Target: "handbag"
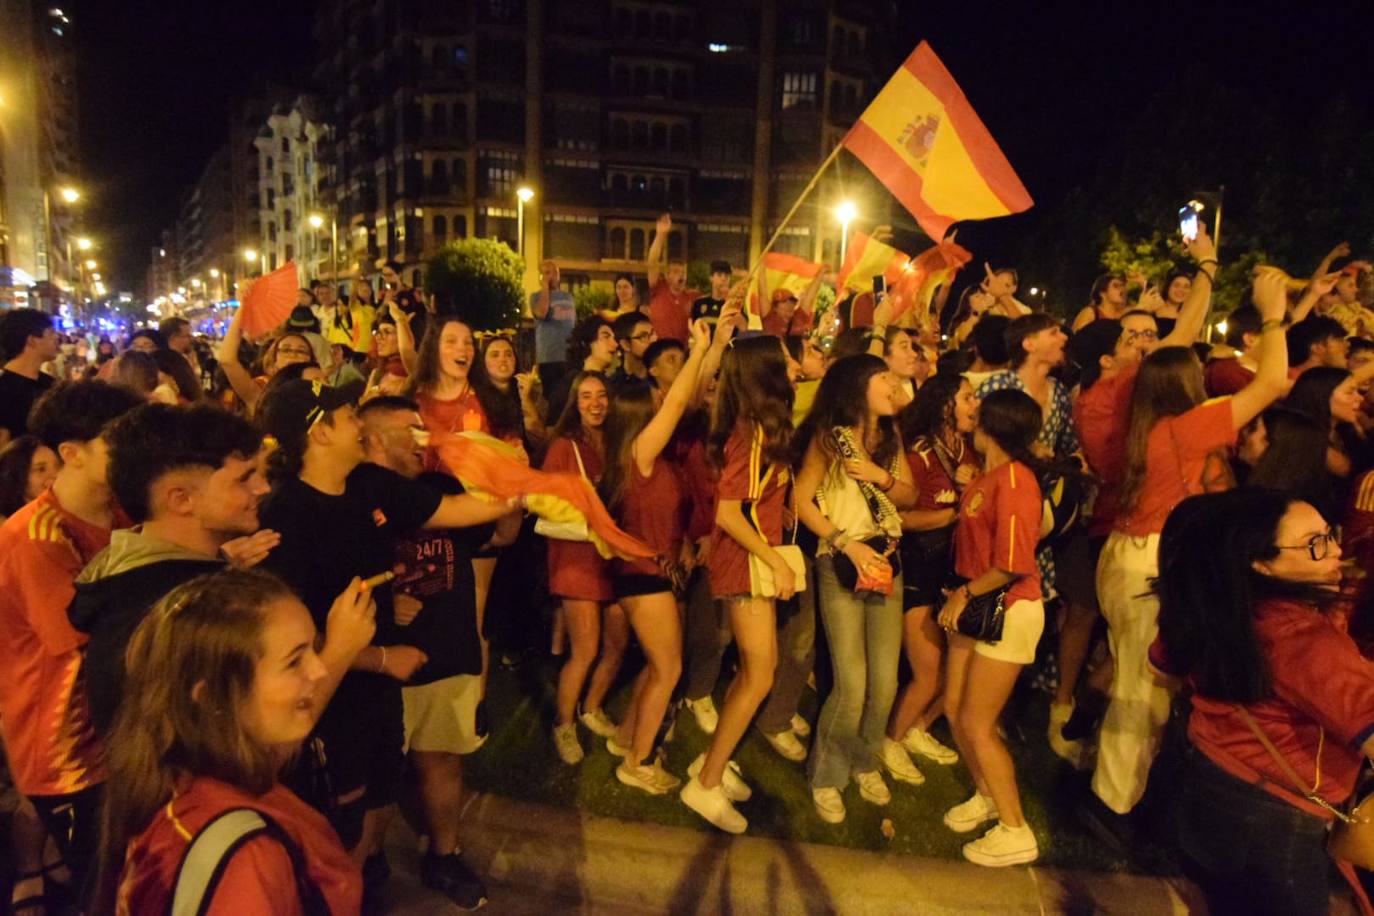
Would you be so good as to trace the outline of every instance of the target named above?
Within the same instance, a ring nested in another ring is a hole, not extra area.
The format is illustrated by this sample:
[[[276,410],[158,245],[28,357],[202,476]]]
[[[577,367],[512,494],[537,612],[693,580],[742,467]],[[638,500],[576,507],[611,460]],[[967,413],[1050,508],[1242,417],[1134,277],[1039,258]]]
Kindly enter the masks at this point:
[[[776,467],[772,464],[760,476],[759,471],[762,461],[762,429],[756,425],[750,459],[750,476],[749,507],[745,515],[755,529],[762,534],[761,524],[757,515],[757,503]],[[776,598],[778,593],[772,567],[760,557],[751,552],[748,556],[750,584],[750,595],[754,597]],[[790,542],[773,547],[792,571],[794,578],[794,592],[805,591],[807,581],[805,558],[801,549],[796,543],[796,527],[793,526]],[[790,496],[795,501],[795,489]]]
[[[842,587],[857,592],[874,592],[886,596],[891,595],[895,578],[901,571],[901,558],[895,549],[898,542],[885,535],[879,535],[861,541],[883,557],[887,561],[885,569],[875,573],[864,571],[862,575],[852,560],[840,550],[832,556],[836,578]]]
[[[1333,819],[1327,843],[1327,852],[1334,859],[1348,862],[1362,869],[1374,869],[1374,793],[1354,805],[1348,814],[1330,803],[1315,792],[1320,785],[1320,765],[1322,746],[1324,742],[1324,730],[1320,731],[1317,759],[1317,782],[1309,790],[1244,707],[1237,706],[1239,714],[1300,796],[1329,813]]]
[[[558,521],[547,519],[541,516],[537,520],[534,527],[534,532],[548,538],[577,542],[586,542],[590,540],[587,524],[584,518],[574,521]],[[590,483],[576,441],[571,443],[581,477]]]
[[[1001,588],[981,595],[970,597],[963,611],[956,622],[955,629],[958,633],[982,642],[997,643],[1002,639],[1006,609],[1006,597],[1013,583],[1009,583]],[[968,583],[962,582],[960,587]]]

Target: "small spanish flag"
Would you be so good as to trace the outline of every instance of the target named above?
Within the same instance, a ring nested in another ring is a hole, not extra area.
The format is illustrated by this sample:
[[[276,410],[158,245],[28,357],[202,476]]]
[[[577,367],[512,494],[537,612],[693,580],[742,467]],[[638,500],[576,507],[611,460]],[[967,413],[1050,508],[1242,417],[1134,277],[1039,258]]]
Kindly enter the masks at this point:
[[[837,280],[838,289],[852,289],[858,292],[870,291],[873,278],[880,275],[885,277],[889,284],[895,283],[902,272],[912,260],[909,255],[860,231],[854,231]]]
[[[1002,216],[1025,211],[1033,200],[954,79],[926,42],[922,42],[874,99],[841,143],[859,159],[915,217],[922,229],[936,241],[942,240],[953,222]]]
[[[780,289],[786,289],[799,298],[812,281],[822,269],[822,265],[794,255],[775,252],[769,252],[762,257],[761,264],[765,286],[770,296]],[[757,304],[757,294],[755,290],[751,295],[751,307]]]

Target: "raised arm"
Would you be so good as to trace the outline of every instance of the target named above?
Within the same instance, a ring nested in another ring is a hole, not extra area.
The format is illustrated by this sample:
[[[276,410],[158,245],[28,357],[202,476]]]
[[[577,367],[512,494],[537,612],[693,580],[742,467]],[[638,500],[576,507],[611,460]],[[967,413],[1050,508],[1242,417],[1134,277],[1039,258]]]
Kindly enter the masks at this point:
[[[662,271],[662,260],[668,236],[672,226],[672,220],[670,214],[664,213],[658,218],[655,228],[655,233],[646,256],[646,270],[648,285],[651,291],[658,284]]]
[[[741,310],[742,290],[737,286],[723,306],[717,320],[710,347],[705,355],[690,406],[696,406],[704,401],[709,382],[714,378],[721,364],[725,350],[734,336],[743,325]]]
[[[696,388],[699,375],[710,341],[709,327],[704,320],[699,320],[691,326],[691,349],[685,365],[668,390],[658,411],[636,438],[630,450],[640,472],[647,477],[652,471],[654,462],[668,444]]]
[[[821,268],[803,291],[799,299],[797,307],[799,311],[814,312],[814,304],[825,275],[830,272],[830,265],[822,264]]]
[[[531,304],[531,314],[537,320],[544,320],[548,314],[551,306],[551,300],[550,277],[541,273],[541,287]]]
[[[1216,272],[1219,268],[1215,245],[1208,235],[1205,226],[1199,223],[1197,235],[1187,245],[1187,251],[1199,268],[1193,277],[1189,295],[1181,307],[1174,329],[1160,342],[1160,346],[1190,346],[1198,337],[1207,316]]]
[[[260,398],[262,390],[253,379],[251,375],[240,363],[239,356],[242,339],[242,324],[243,308],[241,304],[234,314],[223,338],[216,351],[216,359],[235,393],[245,406],[246,410],[250,413]],[[246,301],[251,285],[251,281],[245,281],[240,291],[241,302]]]
[[[1287,345],[1283,331],[1283,319],[1287,303],[1285,274],[1277,268],[1260,267],[1253,285],[1253,300],[1262,320],[1260,351],[1255,378],[1232,398],[1232,424],[1237,432],[1284,394],[1288,383],[1287,375],[1288,365]]]
[[[882,358],[886,355],[886,335],[888,328],[891,323],[894,309],[890,295],[884,291],[875,308],[870,340],[867,350],[869,354]]]
[[[1339,272],[1313,275],[1290,316],[1290,323],[1296,323],[1306,318],[1321,299],[1333,290],[1340,276]]]
[[[410,324],[412,316],[403,311],[395,301],[389,301],[388,306],[389,312],[394,322],[397,333],[398,353],[404,367],[409,375],[413,376],[418,369],[418,356],[415,339]]]
[[[485,501],[469,494],[451,494],[444,496],[434,513],[425,523],[423,527],[430,529],[459,528],[469,527],[493,522],[521,509],[522,500],[518,499],[511,501],[499,500],[491,502]]]

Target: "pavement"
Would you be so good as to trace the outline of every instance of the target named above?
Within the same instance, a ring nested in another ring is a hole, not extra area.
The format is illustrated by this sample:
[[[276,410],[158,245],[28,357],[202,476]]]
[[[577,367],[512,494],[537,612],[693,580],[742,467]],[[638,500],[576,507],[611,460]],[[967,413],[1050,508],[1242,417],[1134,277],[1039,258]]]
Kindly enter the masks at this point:
[[[1196,889],[1184,880],[1129,874],[1077,872],[1031,866],[992,870],[965,863],[630,822],[477,793],[468,802],[463,817],[464,854],[487,880],[491,900],[484,914],[774,914],[985,914],[1178,914],[1206,912]],[[410,829],[397,817],[388,836],[388,852],[394,870],[385,912],[397,916],[450,916],[461,911],[418,883],[418,855]],[[1345,900],[1333,898],[1333,913],[1354,912]]]

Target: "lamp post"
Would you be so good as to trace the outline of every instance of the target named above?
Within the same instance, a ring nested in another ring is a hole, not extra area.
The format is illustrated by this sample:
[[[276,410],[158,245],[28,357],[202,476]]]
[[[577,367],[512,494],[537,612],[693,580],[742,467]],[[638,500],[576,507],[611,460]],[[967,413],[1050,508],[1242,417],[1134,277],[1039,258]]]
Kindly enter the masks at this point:
[[[524,230],[524,208],[526,203],[534,198],[534,190],[526,186],[522,186],[516,190],[517,202],[517,252],[523,256]]]
[[[220,295],[217,300],[213,291],[210,294],[213,301],[222,301],[223,298],[222,289],[219,282],[221,277],[221,273],[217,268],[211,267],[208,272],[211,279],[214,283],[215,289],[220,289]]]
[[[261,271],[261,275],[265,276],[267,272],[267,255],[265,251],[260,253],[255,249],[251,248],[246,248],[243,252],[244,261],[251,265],[260,264]]]
[[[847,255],[847,239],[850,222],[857,216],[857,208],[852,201],[844,200],[835,207],[835,215],[841,224],[842,230],[839,262],[843,265]]]
[[[331,251],[330,255],[331,279],[337,286],[338,274],[337,245],[337,221],[331,208],[330,222],[331,228]],[[309,225],[317,231],[323,228],[325,221],[325,215],[314,211],[307,218]]]

